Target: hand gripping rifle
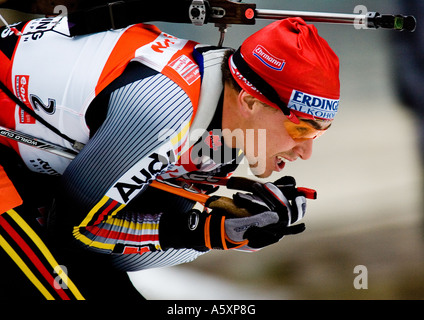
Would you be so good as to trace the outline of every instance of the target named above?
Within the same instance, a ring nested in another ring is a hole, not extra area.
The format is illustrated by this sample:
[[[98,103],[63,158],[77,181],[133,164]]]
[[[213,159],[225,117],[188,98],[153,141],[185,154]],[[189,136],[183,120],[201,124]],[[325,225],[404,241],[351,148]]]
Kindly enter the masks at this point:
[[[169,0],[153,1],[129,0],[108,3],[103,5],[71,13],[68,16],[71,36],[98,32],[106,30],[122,28],[134,23],[158,21],[176,23],[186,23],[201,26],[208,23],[213,23],[220,29],[221,37],[218,46],[222,45],[227,26],[233,24],[254,25],[257,19],[277,20],[292,17],[301,17],[307,22],[321,22],[326,23],[354,25],[360,28],[380,28],[414,32],[416,25],[416,19],[412,16],[385,14],[381,14],[377,12],[368,12],[364,14],[352,14],[298,11],[257,9],[255,3],[245,3],[227,0]]]

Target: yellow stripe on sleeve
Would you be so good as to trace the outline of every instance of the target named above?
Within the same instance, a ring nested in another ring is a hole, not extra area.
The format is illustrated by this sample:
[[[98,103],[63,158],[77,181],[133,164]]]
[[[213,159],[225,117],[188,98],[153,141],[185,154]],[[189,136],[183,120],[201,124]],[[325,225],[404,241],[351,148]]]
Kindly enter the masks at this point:
[[[83,227],[87,226],[94,216],[99,210],[110,198],[106,196],[104,196],[92,209],[85,218],[79,226],[79,227]]]

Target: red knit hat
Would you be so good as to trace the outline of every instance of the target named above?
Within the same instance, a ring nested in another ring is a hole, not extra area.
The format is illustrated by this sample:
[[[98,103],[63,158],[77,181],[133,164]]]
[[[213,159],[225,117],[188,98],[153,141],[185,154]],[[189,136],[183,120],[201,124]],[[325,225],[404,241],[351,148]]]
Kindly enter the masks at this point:
[[[241,46],[231,57],[229,61],[231,71],[238,84],[248,93],[271,106],[281,109],[294,122],[298,122],[296,115],[306,118],[332,120],[338,109],[340,93],[339,70],[339,59],[325,40],[319,36],[315,26],[306,24],[301,18],[289,18],[272,23],[255,33],[245,40]]]

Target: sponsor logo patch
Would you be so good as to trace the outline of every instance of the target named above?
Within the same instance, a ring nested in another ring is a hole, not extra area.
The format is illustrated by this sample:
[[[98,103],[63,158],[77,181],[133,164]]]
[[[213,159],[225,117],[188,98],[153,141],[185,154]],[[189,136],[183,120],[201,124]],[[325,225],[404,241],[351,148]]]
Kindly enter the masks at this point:
[[[280,58],[278,58],[273,55],[266,49],[262,46],[261,45],[257,45],[255,49],[253,51],[253,55],[257,58],[264,64],[268,67],[272,69],[277,71],[281,71],[284,68],[285,64],[285,60]]]
[[[339,99],[329,99],[313,95],[308,94],[297,90],[293,90],[291,96],[290,100],[288,104],[288,108],[304,113],[309,114],[315,117],[327,119],[334,119],[339,107]]]
[[[169,66],[173,69],[186,81],[188,85],[192,85],[196,80],[200,78],[200,72],[197,64],[193,62],[190,58],[185,55],[182,55],[176,59],[169,64]]]
[[[143,158],[121,177],[119,179],[107,193],[106,196],[123,204],[126,204],[147,187],[149,182],[155,179],[155,177],[165,172],[168,166],[175,161],[175,156],[171,143],[167,143],[156,150],[147,157]]]
[[[15,78],[15,88],[17,97],[25,104],[31,109],[33,109],[29,100],[28,90],[29,82],[29,75],[16,75]],[[33,124],[35,123],[35,119],[30,115],[26,112],[24,110],[20,109],[19,118],[19,122],[23,124]]]

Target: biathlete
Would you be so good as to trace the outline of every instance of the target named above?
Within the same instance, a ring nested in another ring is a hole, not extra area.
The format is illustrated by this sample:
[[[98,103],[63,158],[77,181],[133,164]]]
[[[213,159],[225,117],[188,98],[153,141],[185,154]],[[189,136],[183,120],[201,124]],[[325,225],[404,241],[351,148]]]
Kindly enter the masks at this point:
[[[72,149],[72,144],[39,121],[39,117],[82,147],[74,159],[68,159],[2,136],[1,162],[6,170],[1,172],[6,182],[0,186],[10,194],[2,209],[0,229],[5,249],[16,226],[11,221],[16,215],[31,221],[37,214],[24,213],[26,198],[42,192],[46,199],[46,243],[60,266],[64,266],[75,288],[73,295],[94,299],[138,297],[125,272],[180,264],[191,261],[213,249],[255,251],[279,241],[283,236],[302,232],[305,225],[296,223],[305,215],[307,194],[297,188],[294,178],[284,177],[275,182],[255,183],[249,192],[236,192],[230,201],[220,201],[214,182],[229,178],[244,157],[249,163],[251,171],[257,178],[268,178],[272,172],[281,172],[287,162],[311,158],[313,142],[329,128],[338,110],[340,91],[338,58],[316,29],[299,18],[286,19],[272,23],[247,38],[237,50],[209,46],[178,38],[147,24],[136,24],[123,29],[73,37],[69,36],[67,17],[42,18],[12,25],[19,34],[5,27],[0,30],[0,80],[7,89],[0,91],[0,125]],[[209,210],[192,209],[196,202],[151,187],[152,180],[185,188],[188,183],[198,192],[210,195]],[[10,97],[10,92],[36,114],[36,119]],[[233,216],[234,207],[247,212],[243,217]],[[33,256],[43,258],[44,253],[36,251]],[[59,281],[66,290],[74,287]],[[21,244],[33,241],[23,237]]]

